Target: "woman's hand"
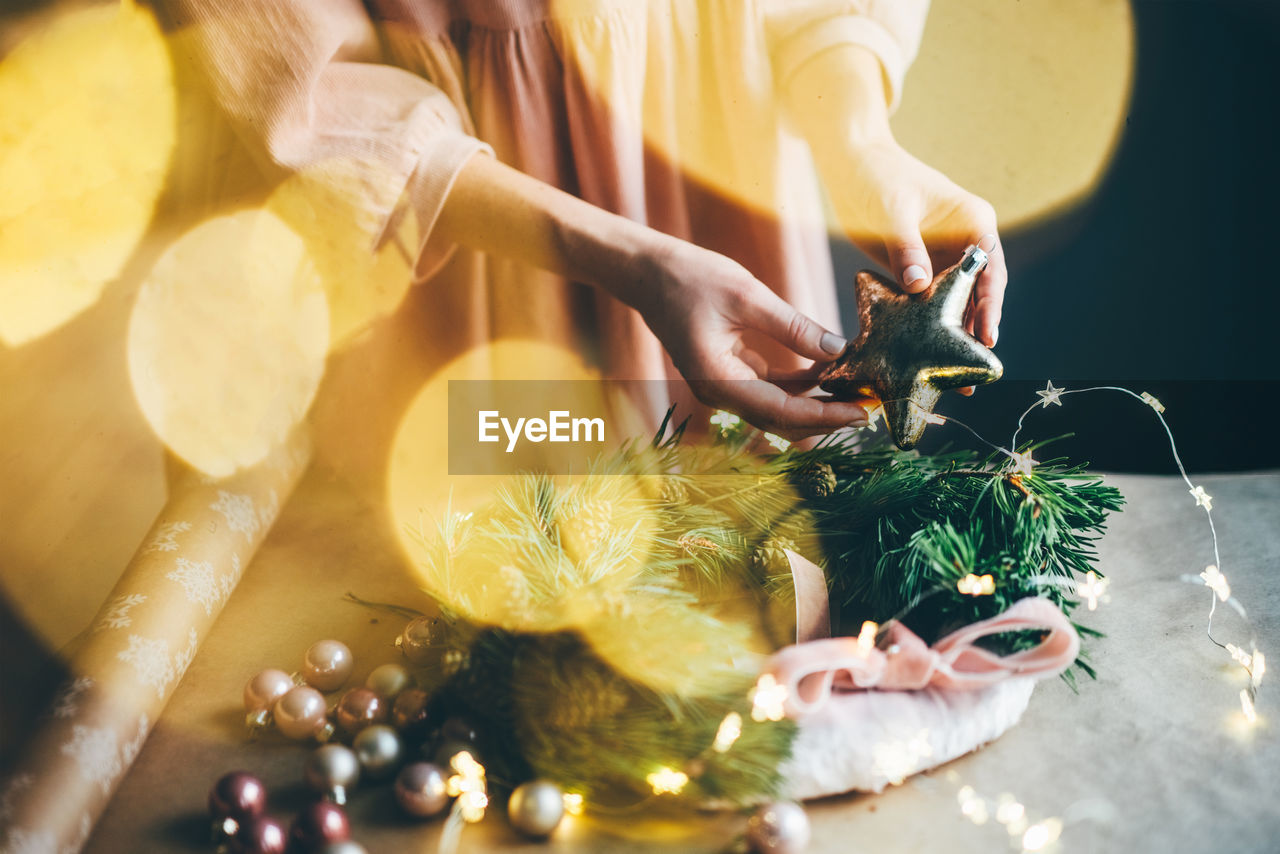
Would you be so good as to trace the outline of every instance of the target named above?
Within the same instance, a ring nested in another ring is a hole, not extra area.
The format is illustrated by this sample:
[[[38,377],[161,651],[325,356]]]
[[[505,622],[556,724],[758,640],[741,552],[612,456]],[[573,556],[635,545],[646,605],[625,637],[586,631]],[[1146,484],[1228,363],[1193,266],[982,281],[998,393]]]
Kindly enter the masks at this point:
[[[803,396],[816,385],[819,370],[843,351],[848,342],[796,310],[733,260],[683,241],[666,238],[636,263],[639,286],[622,295],[640,312],[700,401],[708,405],[733,411],[757,427],[794,439],[867,423],[867,413],[860,405]],[[756,347],[760,333],[813,364],[800,370],[779,370]]]
[[[860,46],[848,45],[821,52],[792,75],[785,94],[789,111],[800,133],[807,139],[841,227],[856,245],[888,268],[905,292],[920,292],[930,285],[935,271],[956,262],[967,245],[978,244],[991,258],[977,281],[966,318],[967,329],[989,347],[997,343],[1007,272],[993,207],[906,152],[893,137],[889,122],[881,66],[875,55]]]
[[[892,271],[895,279],[908,294],[924,290],[932,281],[935,271],[955,263],[968,245],[978,244],[991,258],[976,283],[966,319],[967,330],[989,346],[995,346],[1008,274],[998,237],[995,211],[986,201],[964,190],[941,173],[916,159],[890,137],[868,142],[848,143],[838,155],[840,163],[826,163],[827,185],[836,216],[853,243]]]
[[[847,342],[794,309],[738,264],[728,258],[606,212],[484,156],[473,157],[459,173],[434,229],[442,238],[562,274],[575,280],[595,284],[641,313],[701,402],[735,412],[756,426],[792,438],[826,433],[843,426],[866,424],[867,414],[858,404],[819,400],[802,394],[815,386],[819,369],[842,352]],[[766,337],[813,364],[799,371],[778,370],[757,348]]]

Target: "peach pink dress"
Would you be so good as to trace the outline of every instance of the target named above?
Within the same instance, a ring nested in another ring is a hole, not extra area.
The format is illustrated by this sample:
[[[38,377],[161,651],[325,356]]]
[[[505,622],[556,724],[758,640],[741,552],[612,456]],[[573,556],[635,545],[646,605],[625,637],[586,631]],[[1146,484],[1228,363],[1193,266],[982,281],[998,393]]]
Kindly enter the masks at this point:
[[[431,230],[456,175],[469,157],[490,155],[589,202],[734,258],[795,306],[833,329],[839,326],[821,197],[805,144],[789,132],[777,92],[795,70],[821,51],[846,43],[865,45],[882,60],[887,97],[894,104],[923,29],[925,0],[367,0],[168,0],[170,16],[203,69],[214,96],[270,174],[323,169],[340,158],[364,178],[342,182],[359,213],[351,227],[366,230],[373,245],[406,213],[416,222],[415,277],[421,283],[359,356],[330,364],[330,383],[349,370],[365,378],[368,400],[354,402],[372,419],[399,382],[407,391],[448,360],[498,339],[534,339],[570,348],[607,378],[668,378],[675,370],[639,315],[601,291],[508,261],[461,251],[432,238]],[[368,375],[395,363],[401,378],[370,384]]]

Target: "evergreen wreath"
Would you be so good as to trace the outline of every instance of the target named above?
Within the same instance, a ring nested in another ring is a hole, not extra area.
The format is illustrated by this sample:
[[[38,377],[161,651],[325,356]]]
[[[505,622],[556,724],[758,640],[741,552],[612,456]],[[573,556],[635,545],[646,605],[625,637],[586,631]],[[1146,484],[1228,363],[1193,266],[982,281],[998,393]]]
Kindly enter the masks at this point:
[[[1070,615],[1080,579],[1095,567],[1094,543],[1124,499],[1083,466],[1053,459],[1020,473],[1002,452],[984,458],[967,450],[929,455],[894,449],[885,437],[830,436],[809,450],[792,446],[764,456],[751,451],[760,435],[743,424],[723,425],[717,443],[698,446],[681,441],[688,421],[673,428],[670,410],[654,440],[599,459],[589,475],[566,478],[531,473],[514,478],[488,507],[468,514],[446,514],[431,532],[418,531],[426,590],[441,607],[439,656],[423,675],[440,715],[463,713],[483,725],[482,755],[492,781],[511,786],[535,776],[549,778],[598,806],[637,804],[655,795],[654,770],[671,770],[679,782],[671,797],[688,805],[757,803],[775,794],[795,730],[792,721],[752,720],[751,694],[763,657],[789,641],[794,621],[794,591],[785,549],[794,551],[825,567],[836,633],[855,634],[862,620],[901,620],[928,643],[963,624],[993,616],[1025,596],[1044,595]],[[1003,653],[1033,644],[1039,639],[1010,632],[993,640]],[[990,575],[989,596],[961,593],[963,579]],[[729,719],[741,730],[728,749],[717,736]],[[1083,637],[1098,633],[1075,623]],[[1083,656],[1075,665],[1093,675]]]

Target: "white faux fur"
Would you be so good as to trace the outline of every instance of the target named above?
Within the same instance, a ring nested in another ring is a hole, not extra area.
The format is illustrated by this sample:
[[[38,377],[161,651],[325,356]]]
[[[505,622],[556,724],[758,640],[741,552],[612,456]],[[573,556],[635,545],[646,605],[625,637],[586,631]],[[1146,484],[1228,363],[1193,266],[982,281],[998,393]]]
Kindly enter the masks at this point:
[[[833,694],[823,707],[802,719],[791,757],[783,766],[785,796],[797,800],[827,796],[855,790],[877,792],[909,775],[941,764],[969,752],[1000,736],[1019,720],[1028,703],[1036,680],[1030,677],[1003,681],[981,691],[945,691],[934,689],[904,692],[859,691]]]

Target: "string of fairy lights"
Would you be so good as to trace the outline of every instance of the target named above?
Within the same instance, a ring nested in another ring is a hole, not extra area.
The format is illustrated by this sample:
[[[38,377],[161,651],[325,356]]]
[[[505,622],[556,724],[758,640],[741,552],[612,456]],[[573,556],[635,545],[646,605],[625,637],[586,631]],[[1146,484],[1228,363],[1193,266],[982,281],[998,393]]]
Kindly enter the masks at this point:
[[[1093,386],[1077,389],[1056,388],[1050,380],[1044,389],[1036,392],[1039,399],[1022,412],[1008,447],[996,445],[959,420],[931,412],[924,415],[929,424],[955,424],[1007,458],[1007,472],[1028,478],[1038,464],[1029,448],[1018,450],[1018,438],[1028,417],[1036,410],[1061,405],[1065,395],[1110,391],[1126,395],[1150,407],[1167,436],[1174,463],[1196,506],[1205,510],[1214,561],[1197,574],[1181,573],[1179,580],[1210,588],[1210,601],[1206,624],[1206,637],[1245,670],[1248,682],[1238,694],[1242,716],[1249,726],[1257,724],[1256,698],[1266,669],[1265,655],[1258,647],[1254,627],[1222,571],[1218,536],[1212,513],[1213,499],[1203,486],[1193,483],[1181,458],[1162,403],[1149,392],[1136,392],[1120,386]],[[1007,791],[994,798],[983,795],[972,786],[960,783],[959,775],[952,769],[945,778],[957,785],[956,800],[962,815],[976,825],[984,825],[993,819],[1007,831],[1013,848],[1024,852],[1046,851],[1058,841],[1065,826],[1083,818],[1096,818],[1107,809],[1084,809],[1087,805],[1073,805],[1061,817],[1053,816],[1032,820],[1026,806]],[[762,675],[751,693],[753,719],[758,721],[783,719],[787,689],[770,674]],[[898,749],[875,759],[892,783],[899,785],[928,753],[919,749],[911,756],[911,745],[897,745]],[[1109,579],[1091,570],[1073,584],[1075,596],[1091,611],[1108,601]],[[1219,603],[1229,606],[1243,621],[1248,638],[1246,646],[1220,640],[1215,636],[1213,622]],[[968,573],[955,584],[960,594],[978,596],[994,594],[996,582],[992,575]],[[740,426],[739,417],[723,411],[711,416],[711,423],[726,434]],[[875,623],[867,620],[859,634],[859,646],[869,653],[881,628]],[[740,722],[726,718],[716,739],[716,750],[726,750],[733,738],[724,739],[724,733],[740,731]],[[763,433],[764,440],[781,453],[791,446],[788,440],[773,433]],[[876,431],[876,420],[884,413],[881,404],[870,406],[867,430]],[[1061,578],[1039,577],[1038,582],[1055,586],[1065,584]],[[900,618],[923,599],[940,591],[928,591],[896,618]]]
[[[1167,435],[1174,462],[1192,500],[1206,513],[1214,561],[1198,573],[1181,573],[1179,580],[1210,588],[1210,601],[1206,627],[1206,636],[1246,672],[1247,684],[1239,693],[1241,712],[1249,726],[1257,723],[1256,699],[1266,668],[1265,654],[1258,648],[1254,628],[1243,605],[1237,600],[1222,569],[1217,531],[1212,514],[1213,499],[1203,486],[1193,483],[1183,463],[1160,401],[1150,394],[1116,386],[1094,386],[1077,389],[1056,388],[1051,381],[1037,395],[1039,399],[1022,412],[1008,447],[994,444],[960,420],[930,412],[925,419],[932,424],[955,424],[1007,459],[1005,466],[992,472],[1028,477],[1038,464],[1029,448],[1018,451],[1018,438],[1028,417],[1036,410],[1061,405],[1066,395],[1109,391],[1126,395],[1150,407]],[[956,787],[955,798],[961,816],[979,827],[993,822],[1006,830],[1012,849],[1027,854],[1049,850],[1058,842],[1066,827],[1078,821],[1105,819],[1109,806],[1099,799],[1070,805],[1061,816],[1034,817],[1026,805],[1008,791],[991,798],[963,781],[953,768],[942,777]],[[462,827],[483,819],[488,801],[484,767],[469,754],[455,756],[448,791],[458,797],[440,838],[439,854],[454,854]],[[903,783],[931,755],[926,732],[913,741],[882,746],[873,757],[877,767],[894,786]],[[758,722],[783,720],[789,689],[767,672],[759,677],[749,695],[752,719]],[[651,769],[645,778],[653,793],[635,808],[667,795],[680,795],[699,764],[696,758],[681,769],[664,766]],[[1045,585],[1071,585],[1075,595],[1091,612],[1108,600],[1109,579],[1091,570],[1076,582],[1045,576],[1036,580]],[[1219,640],[1212,625],[1219,603],[1230,607],[1243,621],[1248,638],[1244,645]],[[732,748],[742,733],[743,719],[738,712],[729,712],[722,721],[707,752],[725,753]],[[997,582],[990,574],[968,573],[955,583],[961,594],[974,596],[993,595]],[[870,655],[883,628],[873,621],[865,621],[858,635],[858,648]],[[744,426],[739,416],[720,410],[712,415],[709,422],[726,436]],[[582,793],[564,792],[564,813],[575,817],[586,809]],[[763,440],[781,453],[792,443],[777,434],[763,433]],[[878,404],[870,407],[867,429],[873,431],[884,409]],[[929,590],[894,619],[899,619],[922,600],[944,589]]]

